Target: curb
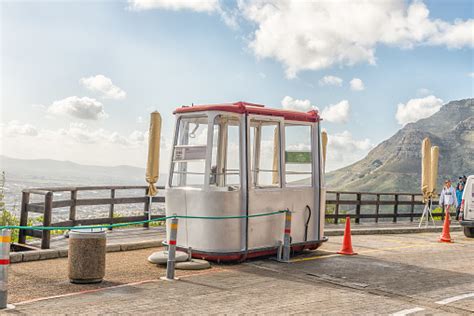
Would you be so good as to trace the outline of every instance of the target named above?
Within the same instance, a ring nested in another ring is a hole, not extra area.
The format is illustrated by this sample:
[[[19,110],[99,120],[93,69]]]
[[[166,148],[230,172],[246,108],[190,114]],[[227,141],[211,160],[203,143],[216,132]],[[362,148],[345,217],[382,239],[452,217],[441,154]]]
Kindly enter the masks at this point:
[[[422,228],[414,227],[402,227],[400,228],[379,228],[357,229],[352,229],[351,232],[352,235],[367,235],[390,234],[402,234],[425,233],[442,232],[442,227],[420,227]],[[340,236],[344,235],[344,230],[340,229],[329,229],[324,232],[324,236]],[[450,228],[452,232],[462,231],[462,226],[455,226]]]
[[[44,260],[60,258],[66,258],[68,255],[68,249],[46,249],[44,250],[35,250],[20,252],[14,252],[10,253],[10,261],[13,265],[13,263],[27,262],[33,261]],[[148,241],[127,243],[117,244],[111,244],[106,246],[106,252],[110,252],[129,251],[150,248],[162,247],[162,240],[158,241]]]

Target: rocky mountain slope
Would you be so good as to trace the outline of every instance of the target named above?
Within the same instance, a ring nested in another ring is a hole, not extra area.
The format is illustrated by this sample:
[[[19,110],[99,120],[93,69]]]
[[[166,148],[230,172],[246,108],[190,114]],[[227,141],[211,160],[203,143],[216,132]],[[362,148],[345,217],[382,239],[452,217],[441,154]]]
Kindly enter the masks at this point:
[[[440,150],[439,173],[438,183],[440,186],[444,178],[457,179],[459,175],[474,174],[474,98],[448,102],[436,113],[429,117],[406,125],[393,136],[370,151],[365,158],[351,165],[326,174],[327,185],[328,189],[382,192],[420,192],[421,172],[421,144],[424,137],[429,137],[433,145],[439,146]]]

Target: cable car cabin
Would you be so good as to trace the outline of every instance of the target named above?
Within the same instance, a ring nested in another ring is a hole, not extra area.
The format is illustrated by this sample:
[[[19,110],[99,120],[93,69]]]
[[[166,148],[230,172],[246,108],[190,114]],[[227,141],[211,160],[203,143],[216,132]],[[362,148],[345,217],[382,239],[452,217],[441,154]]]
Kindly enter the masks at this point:
[[[292,212],[291,231],[291,246],[294,251],[318,248],[326,239],[323,234],[324,226],[324,200],[323,179],[319,116],[314,110],[308,113],[266,108],[262,105],[240,102],[231,104],[203,105],[177,108],[175,112],[176,124],[169,177],[166,192],[166,215],[176,215],[216,217],[229,216],[244,216],[244,218],[214,220],[210,219],[179,219],[177,245],[181,249],[192,248],[193,257],[222,261],[244,260],[253,257],[275,254],[283,239],[284,229],[284,214],[248,218],[249,215],[288,209]]]

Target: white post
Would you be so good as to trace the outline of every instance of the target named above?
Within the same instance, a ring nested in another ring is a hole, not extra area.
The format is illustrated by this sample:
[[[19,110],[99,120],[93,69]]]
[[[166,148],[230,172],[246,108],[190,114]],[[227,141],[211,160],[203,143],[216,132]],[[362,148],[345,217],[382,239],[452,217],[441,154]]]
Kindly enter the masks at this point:
[[[0,236],[0,309],[4,309],[7,308],[8,280],[8,272],[10,261],[10,249],[11,235],[11,231],[7,229],[2,229]]]
[[[281,262],[289,262],[290,260],[291,244],[291,216],[292,218],[291,212],[287,211],[289,212],[284,213],[285,215],[284,237],[283,242],[283,250]]]
[[[177,218],[173,218],[171,219],[170,230],[170,235],[168,243],[168,257],[167,264],[166,277],[161,278],[169,281],[173,280],[176,280],[175,275],[175,264],[176,246],[177,236],[178,224],[178,220]]]

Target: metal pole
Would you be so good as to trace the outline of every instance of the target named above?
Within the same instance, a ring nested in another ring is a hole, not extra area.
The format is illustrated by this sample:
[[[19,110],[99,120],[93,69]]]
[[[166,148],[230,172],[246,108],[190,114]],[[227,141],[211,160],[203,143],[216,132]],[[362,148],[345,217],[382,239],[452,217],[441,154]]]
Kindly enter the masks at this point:
[[[290,211],[289,211],[285,213],[285,227],[284,232],[283,249],[282,262],[289,262],[290,258],[291,244],[291,216],[292,216]]]
[[[166,277],[161,278],[169,281],[176,280],[175,275],[175,265],[176,245],[178,225],[178,219],[176,218],[172,218],[171,220],[170,231],[170,235],[168,243],[168,257],[167,264]]]
[[[10,249],[11,235],[11,231],[7,229],[2,229],[0,237],[0,293],[0,309],[4,309],[7,308],[8,281],[8,270],[10,262]]]

